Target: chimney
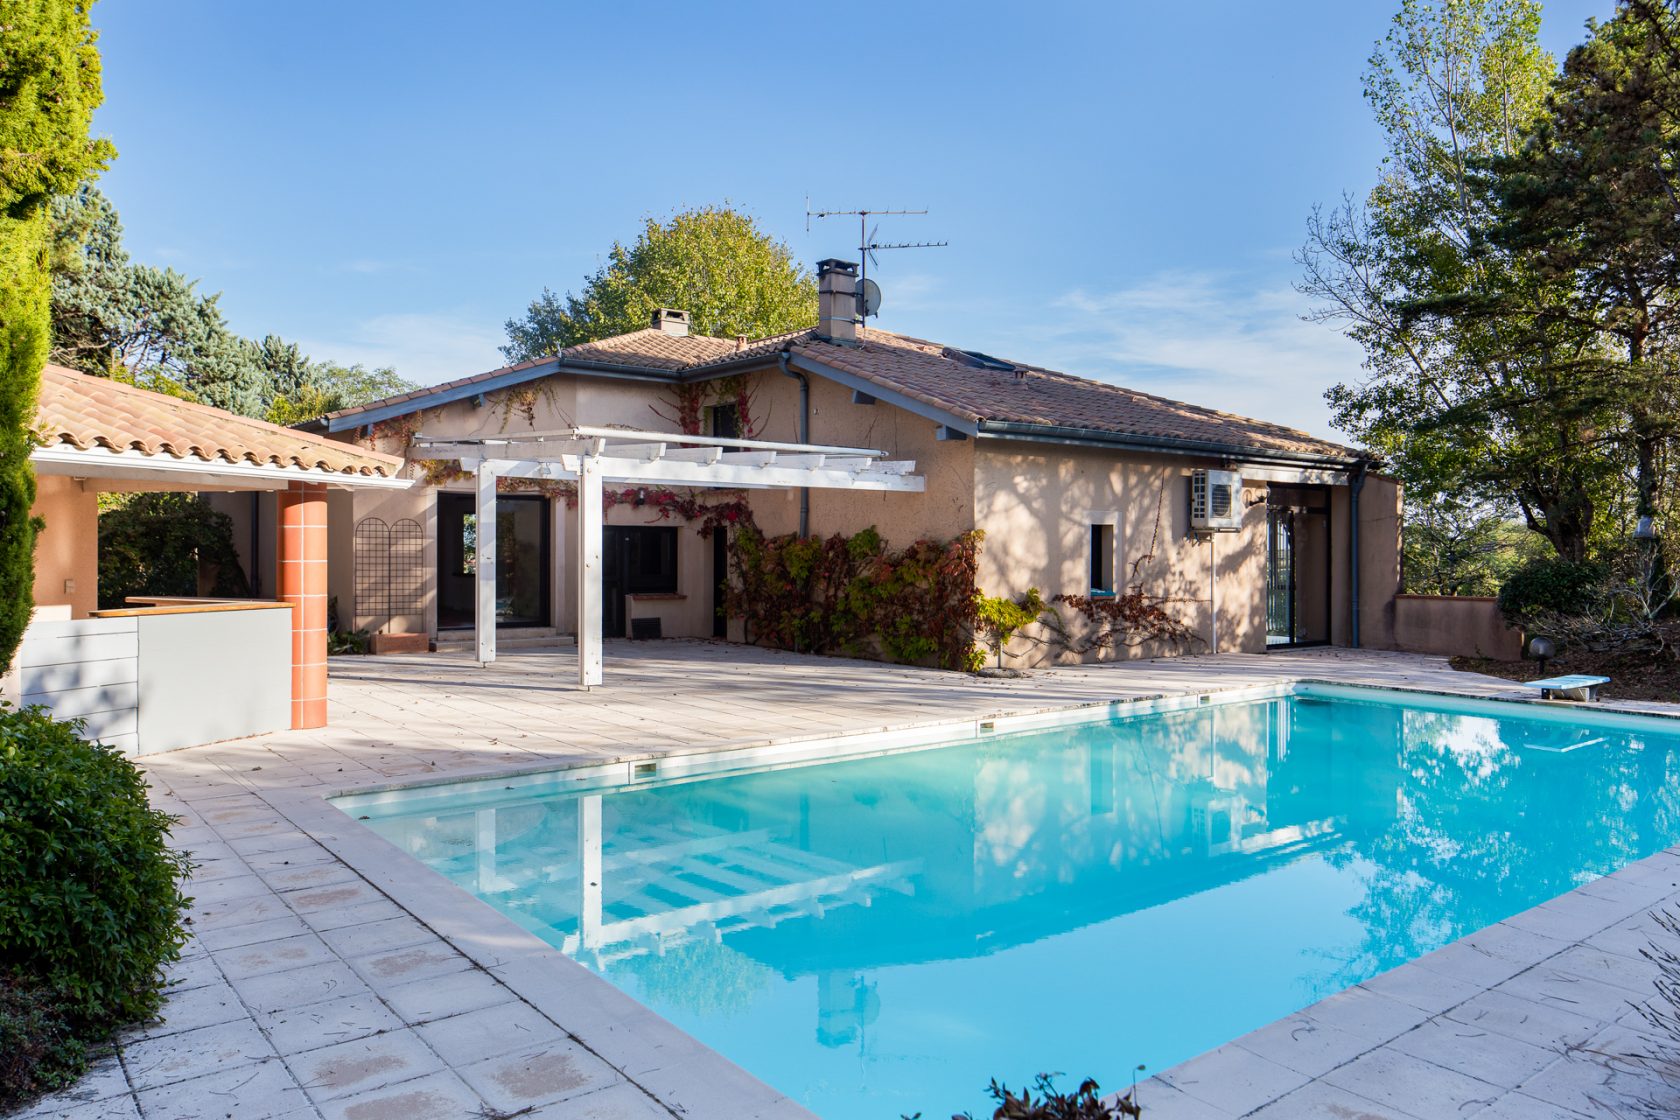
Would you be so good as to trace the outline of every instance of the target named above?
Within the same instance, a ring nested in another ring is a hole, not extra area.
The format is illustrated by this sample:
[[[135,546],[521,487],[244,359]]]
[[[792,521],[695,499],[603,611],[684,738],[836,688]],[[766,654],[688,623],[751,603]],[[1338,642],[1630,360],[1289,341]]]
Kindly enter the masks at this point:
[[[675,336],[682,337],[689,335],[689,315],[687,311],[669,308],[657,308],[652,312],[651,325],[653,329]]]
[[[818,334],[833,342],[845,345],[857,345],[857,317],[856,292],[858,264],[834,259],[825,259],[817,263],[819,306]]]

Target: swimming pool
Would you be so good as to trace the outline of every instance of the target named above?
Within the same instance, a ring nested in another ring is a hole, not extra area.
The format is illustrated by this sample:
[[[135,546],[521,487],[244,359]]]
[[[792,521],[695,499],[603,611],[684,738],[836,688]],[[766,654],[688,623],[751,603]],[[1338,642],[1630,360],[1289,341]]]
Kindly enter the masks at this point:
[[[830,1120],[977,1109],[990,1076],[1018,1082],[1052,1069],[1122,1088],[1138,1063],[1160,1070],[1680,840],[1680,723],[1536,705],[1465,701],[1346,687],[1299,686],[1276,696],[1143,706],[1135,713],[1011,734],[975,725],[953,745],[845,744],[852,756],[674,776],[671,764],[644,778],[568,772],[341,797],[338,807],[735,1062]]]

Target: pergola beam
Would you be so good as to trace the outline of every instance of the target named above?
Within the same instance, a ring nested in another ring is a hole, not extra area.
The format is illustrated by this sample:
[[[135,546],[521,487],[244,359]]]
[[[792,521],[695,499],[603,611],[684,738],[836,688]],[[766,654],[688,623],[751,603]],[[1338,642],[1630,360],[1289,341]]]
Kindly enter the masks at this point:
[[[924,491],[925,479],[912,473],[915,462],[886,460],[881,450],[581,427],[562,432],[470,439],[415,438],[414,447],[429,457],[456,461],[474,473],[476,504],[475,627],[479,662],[488,667],[496,658],[497,577],[497,484],[500,477],[576,481],[578,526],[574,539],[573,575],[576,580],[578,680],[585,690],[602,683],[602,591],[604,483],[739,489],[837,489],[914,493]]]
[[[867,469],[855,470],[834,466],[831,459],[819,467],[786,465],[786,456],[768,465],[721,461],[711,465],[671,459],[649,461],[620,459],[610,456],[596,457],[603,481],[613,483],[739,489],[800,487],[872,491],[923,492],[925,479],[908,473],[915,465],[913,461],[873,463]],[[499,476],[576,481],[583,456],[565,455],[546,461],[493,459]]]

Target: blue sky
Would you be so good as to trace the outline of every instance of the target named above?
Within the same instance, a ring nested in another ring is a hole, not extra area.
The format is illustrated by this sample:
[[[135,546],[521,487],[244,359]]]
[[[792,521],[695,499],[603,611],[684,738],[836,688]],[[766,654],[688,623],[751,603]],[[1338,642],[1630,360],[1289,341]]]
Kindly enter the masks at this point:
[[[929,217],[882,220],[883,240],[949,240],[949,248],[882,254],[882,326],[1330,433],[1322,389],[1359,373],[1359,352],[1331,329],[1301,322],[1292,256],[1311,206],[1369,186],[1381,153],[1358,84],[1364,61],[1397,6],[1387,0],[1304,0],[1285,6],[1247,2],[951,5],[429,3],[104,1],[96,7],[108,97],[95,125],[122,153],[102,183],[121,213],[132,255],[201,278],[240,333],[285,335],[319,358],[392,365],[414,381],[433,382],[498,366],[503,324],[543,288],[573,289],[644,216],[725,199],[753,213],[803,261],[856,254],[852,219],[805,224],[805,208],[927,207]],[[1555,0],[1547,6],[1544,40],[1561,57],[1589,16],[1608,16],[1612,0]]]

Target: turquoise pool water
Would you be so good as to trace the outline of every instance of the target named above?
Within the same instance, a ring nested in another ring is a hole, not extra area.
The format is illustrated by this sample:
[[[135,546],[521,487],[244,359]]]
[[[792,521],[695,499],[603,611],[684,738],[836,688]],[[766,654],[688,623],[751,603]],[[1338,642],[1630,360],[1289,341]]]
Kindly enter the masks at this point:
[[[580,792],[576,780],[467,784],[340,799],[346,811],[704,1042],[829,1120],[980,1109],[989,1077],[1021,1082],[1044,1070],[1122,1088],[1139,1062],[1157,1071],[1680,840],[1680,724],[1327,688],[1314,694],[1218,704],[870,757]]]

